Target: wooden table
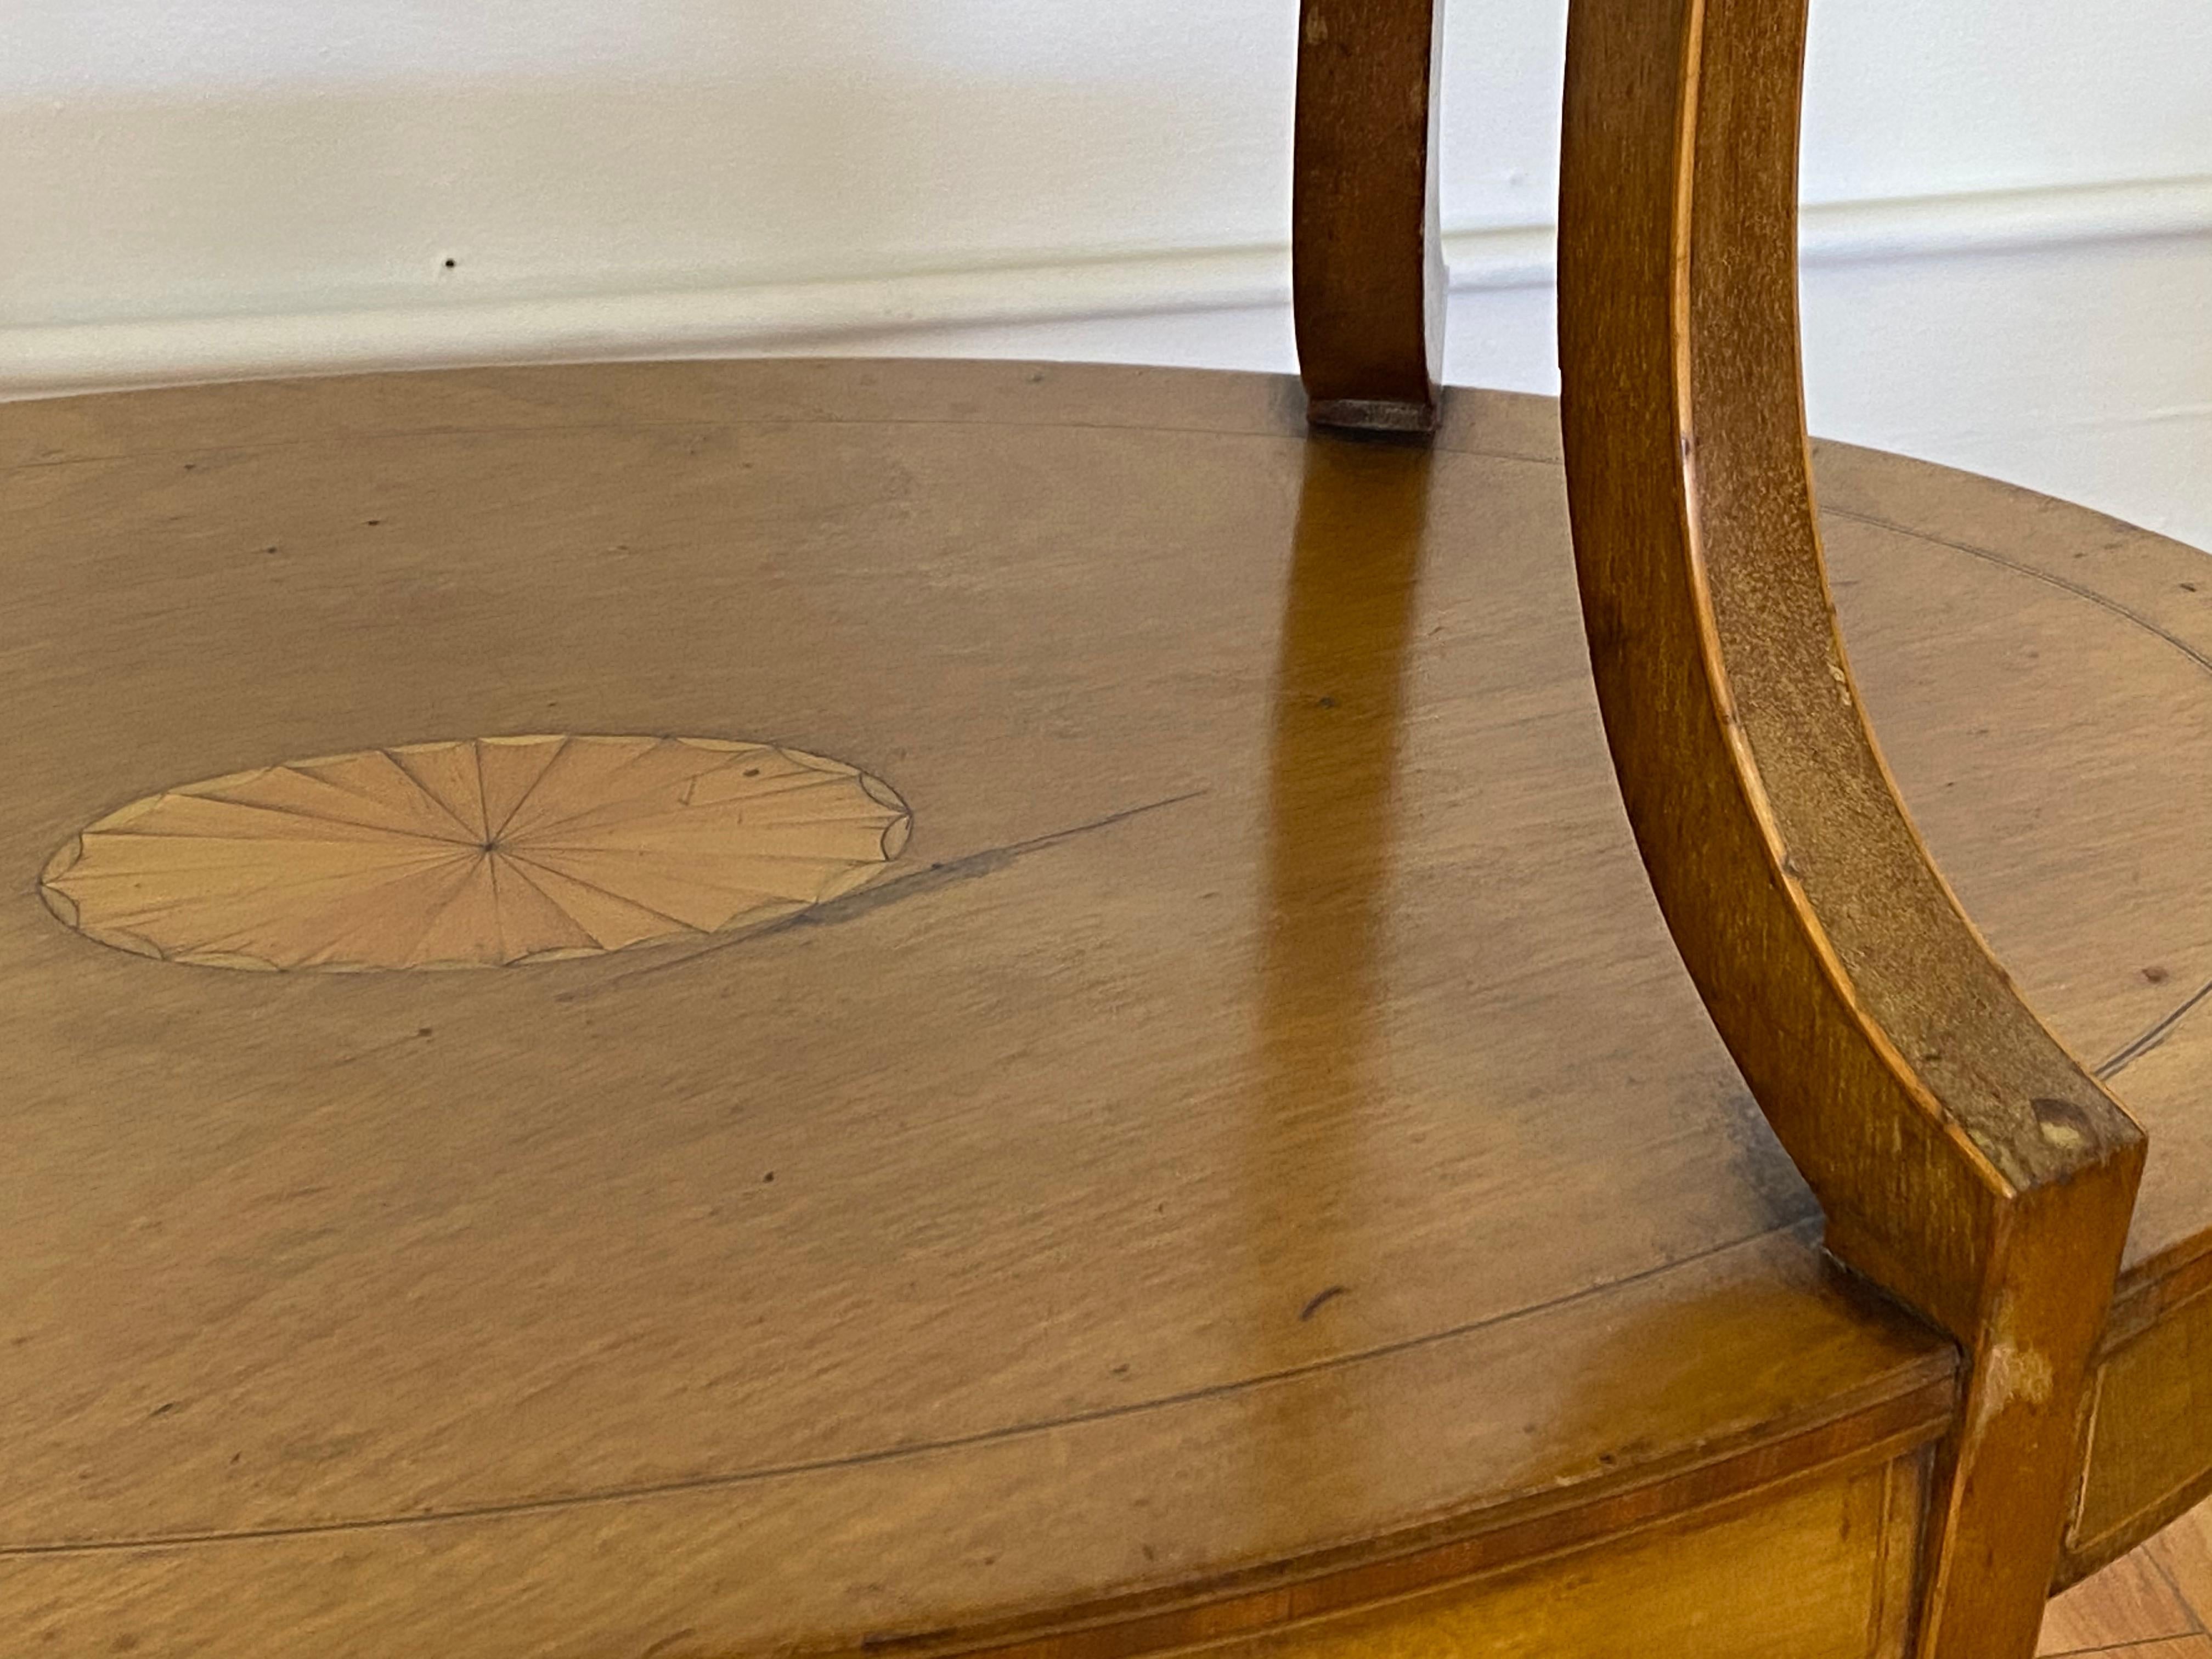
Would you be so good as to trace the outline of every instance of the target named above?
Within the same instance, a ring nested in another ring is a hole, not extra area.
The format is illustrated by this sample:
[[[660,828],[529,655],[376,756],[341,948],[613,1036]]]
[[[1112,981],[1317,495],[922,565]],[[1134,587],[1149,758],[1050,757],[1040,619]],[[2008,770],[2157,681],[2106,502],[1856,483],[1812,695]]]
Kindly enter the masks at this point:
[[[1213,1640],[1242,1655],[1613,1652],[1862,1654],[1901,1639],[1930,1449],[1957,1408],[1955,1348],[1823,1256],[1819,1212],[1712,1033],[1646,886],[1607,762],[1578,617],[1553,405],[1455,391],[1432,448],[1308,436],[1295,384],[1262,376],[993,363],[760,362],[523,369],[239,385],[0,407],[9,601],[0,609],[2,908],[0,1622],[25,1654],[693,1656],[881,1650],[1117,1656]],[[2212,570],[2192,551],[2073,507],[1915,461],[1823,445],[1815,463],[1838,606],[1869,716],[1936,858],[2031,1004],[2119,1093],[2151,1138],[2066,1576],[2109,1559],[2205,1488],[2209,1115],[2201,1109],[2212,896],[2197,872],[2212,757]],[[469,833],[393,828],[379,766],[451,805],[454,777],[488,791]],[[571,894],[566,945],[523,890],[545,869],[668,920],[630,929]],[[448,895],[387,845],[357,868],[344,847],[413,834],[447,863]],[[745,768],[815,788],[819,814],[750,795]],[[804,880],[749,890],[729,860],[787,860]]]

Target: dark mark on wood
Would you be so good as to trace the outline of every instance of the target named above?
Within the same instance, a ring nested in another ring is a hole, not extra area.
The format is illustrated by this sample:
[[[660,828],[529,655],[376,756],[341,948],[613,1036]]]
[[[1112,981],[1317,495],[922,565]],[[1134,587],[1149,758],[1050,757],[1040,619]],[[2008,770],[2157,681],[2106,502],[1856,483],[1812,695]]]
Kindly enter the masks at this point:
[[[1333,1285],[1317,1293],[1307,1302],[1301,1310],[1298,1316],[1301,1322],[1310,1321],[1317,1311],[1333,1300],[1348,1293],[1348,1287],[1342,1285]]]
[[[863,1636],[860,1645],[862,1651],[877,1652],[935,1644],[954,1636],[957,1632],[951,1626],[903,1634],[876,1633]]]
[[[2097,1066],[2094,1074],[2100,1081],[2108,1081],[2144,1055],[2160,1045],[2184,1018],[2212,995],[2212,981],[2206,981],[2181,1003]]]

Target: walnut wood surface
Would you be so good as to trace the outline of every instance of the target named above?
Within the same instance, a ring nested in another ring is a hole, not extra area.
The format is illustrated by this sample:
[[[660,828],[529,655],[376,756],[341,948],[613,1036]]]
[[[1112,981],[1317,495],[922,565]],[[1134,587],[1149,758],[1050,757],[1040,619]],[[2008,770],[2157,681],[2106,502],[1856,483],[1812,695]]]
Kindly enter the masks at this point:
[[[1310,417],[1321,426],[1427,431],[1436,422],[1444,317],[1445,274],[1439,230],[1436,149],[1443,0],[1301,0],[1293,179],[1293,293],[1297,342]]]
[[[1577,561],[1600,699],[1630,816],[1673,933],[1732,1054],[1827,1212],[1829,1247],[1961,1339],[1970,1370],[1967,1395],[1939,1479],[1919,1652],[1989,1659],[2032,1654],[2066,1515],[2080,1488],[2076,1452],[2093,1364],[2145,1156],[2138,1128],[2040,1024],[1963,916],[1893,794],[1835,633],[1806,461],[1796,311],[1795,207],[1803,0],[1580,0],[1570,21],[1560,240],[1563,405]]]
[[[1455,392],[1433,450],[1306,438],[1295,386],[1265,378],[1006,364],[620,366],[254,384],[0,409],[9,585],[0,855],[17,873],[0,926],[0,1044],[10,1056],[0,1413],[9,1446],[0,1617],[60,1651],[387,1652],[433,1643],[474,1656],[1013,1646],[1068,1655],[1146,1651],[1237,1633],[1419,1645],[1467,1607],[1605,1606],[1647,1609],[1652,1653],[1729,1651],[1679,1595],[1718,1525],[1740,1558],[1832,1565],[1758,1607],[1816,1653],[1896,1613],[1918,1516],[1896,1483],[1952,1419],[1954,1349],[1824,1263],[1813,1209],[1682,978],[1620,813],[1581,644],[1553,410],[1537,400]],[[2107,1058],[2154,1144],[2122,1300],[2154,1328],[2206,1223],[2198,1103],[2159,1058],[2193,1039],[2192,994],[2212,976],[2212,908],[2193,878],[2212,727],[2212,629],[2186,550],[2016,491],[1893,459],[1836,450],[1821,461],[1839,593],[1871,715],[1962,898],[2067,1042]],[[859,766],[912,809],[914,839],[872,885],[732,936],[479,974],[234,975],[125,955],[68,930],[37,899],[39,870],[75,830],[176,781],[453,735],[556,730],[757,738]],[[1435,1620],[1385,1629],[1362,1607],[1433,1589]]]

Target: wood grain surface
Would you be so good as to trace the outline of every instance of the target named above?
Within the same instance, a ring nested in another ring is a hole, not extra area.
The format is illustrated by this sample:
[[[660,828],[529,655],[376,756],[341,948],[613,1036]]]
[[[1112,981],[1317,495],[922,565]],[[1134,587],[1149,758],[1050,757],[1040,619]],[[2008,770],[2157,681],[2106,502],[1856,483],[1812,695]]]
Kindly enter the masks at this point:
[[[2084,1659],[2212,1659],[2212,1510],[2200,1509],[2179,1517],[2167,1529],[2128,1556],[2053,1600],[2047,1610],[2038,1653],[2048,1659],[2066,1656]]]
[[[1296,386],[1261,377],[1013,365],[763,363],[525,370],[241,385],[0,409],[10,601],[0,621],[10,703],[0,805],[0,1043],[8,1054],[0,1618],[51,1651],[550,1655],[1006,1648],[1106,1655],[1219,1639],[1389,1644],[1502,1607],[1645,1608],[1650,1653],[1725,1653],[1711,1598],[1675,1593],[1731,1559],[1829,1563],[1741,1628],[1894,1652],[1919,1470],[1956,1406],[1954,1348],[1825,1262],[1816,1212],[1680,974],[1620,810],[1580,640],[1554,411],[1540,400],[1455,392],[1433,450],[1307,438]],[[556,731],[738,736],[830,756],[895,784],[914,838],[870,886],[758,928],[498,974],[228,974],[123,954],[72,933],[36,896],[52,849],[106,811],[181,781],[452,733]],[[1902,787],[1967,906],[2064,1041],[2102,1056],[2159,1147],[2200,1137],[2193,1092],[2155,1070],[2212,969],[2212,906],[2191,878],[2212,690],[2196,555],[2077,510],[1910,462],[1836,450],[1820,457],[1845,633]],[[2153,1154],[2128,1282],[2195,1257],[2202,1181]],[[1367,1640],[1381,1606],[1426,1595],[1436,1619]]]

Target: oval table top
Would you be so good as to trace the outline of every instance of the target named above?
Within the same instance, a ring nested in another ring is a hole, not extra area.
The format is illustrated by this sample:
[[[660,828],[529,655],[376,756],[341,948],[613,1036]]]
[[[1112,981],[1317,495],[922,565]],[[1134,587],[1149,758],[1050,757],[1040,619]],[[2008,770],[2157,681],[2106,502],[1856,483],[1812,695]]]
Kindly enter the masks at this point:
[[[1176,1607],[1442,1541],[1507,1553],[1738,1488],[1853,1446],[1934,1437],[1952,1407],[1953,1351],[1821,1256],[1817,1210],[1751,1103],[1671,951],[1613,790],[1580,637],[1553,404],[1455,391],[1434,450],[1306,437],[1294,386],[1269,377],[1039,365],[769,362],[515,369],[244,384],[0,406],[5,509],[0,1050],[5,1052],[0,1618],[89,1652],[156,1631],[162,1652],[443,1651],[476,1656],[945,1648],[1145,1616],[1187,1641]],[[2129,1273],[2146,1283],[2196,1263],[2212,1211],[2212,1121],[2191,1086],[2211,1030],[2212,905],[2194,865],[2212,763],[2212,571],[2195,552],[2075,507],[1917,462],[1826,445],[1816,455],[1838,608],[1874,726],[1938,860],[2035,1007],[2116,1086],[2152,1138]]]

